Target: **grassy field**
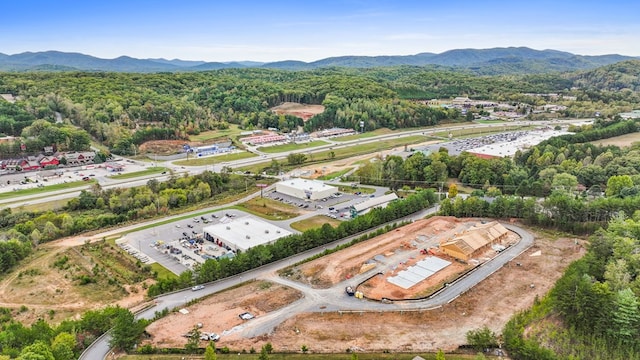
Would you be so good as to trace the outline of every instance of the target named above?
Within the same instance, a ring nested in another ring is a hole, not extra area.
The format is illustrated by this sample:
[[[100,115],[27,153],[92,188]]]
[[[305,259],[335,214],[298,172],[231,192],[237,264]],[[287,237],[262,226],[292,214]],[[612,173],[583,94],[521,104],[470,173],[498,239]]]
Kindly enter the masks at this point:
[[[110,176],[109,177],[116,180],[121,179],[128,179],[140,177],[148,175],[156,174],[161,173],[168,170],[164,167],[151,167],[144,170],[135,172],[125,173],[116,173]]]
[[[640,142],[640,132],[632,133],[610,138],[590,142],[593,144],[603,146],[614,145],[620,147],[624,147],[632,145],[635,142]]]
[[[510,126],[506,125],[501,128],[471,128],[457,129],[449,131],[434,133],[433,136],[440,137],[448,138],[450,131],[454,139],[458,139],[463,138],[477,136],[483,136],[493,134],[504,133],[505,131],[528,130],[534,129],[534,126],[528,126],[522,125]]]
[[[268,355],[269,360],[354,360],[353,354],[345,353],[328,354],[300,353],[273,353]],[[357,360],[410,360],[419,355],[426,360],[432,360],[436,359],[436,354],[428,353],[357,353]],[[195,355],[189,356],[177,355],[129,355],[118,358],[122,360],[178,360],[185,359],[200,360],[205,357],[202,355]],[[243,360],[258,360],[260,355],[260,349],[255,349],[257,354],[231,352],[230,354],[217,354],[217,360],[228,360],[232,359]],[[445,357],[448,360],[467,360],[474,359],[476,355],[446,354]]]
[[[92,179],[88,181],[78,181],[66,183],[56,184],[50,185],[43,187],[39,188],[25,189],[15,191],[5,192],[0,193],[0,199],[9,199],[24,196],[38,194],[42,194],[45,198],[45,194],[49,192],[61,190],[75,190],[76,188],[94,184],[97,180]]]
[[[280,145],[259,147],[258,150],[265,153],[271,153],[269,154],[276,153],[285,152],[303,149],[308,149],[328,144],[327,142],[320,140],[310,141],[312,142],[300,143],[292,143]]]
[[[330,225],[335,228],[341,223],[339,220],[330,218],[326,216],[322,215],[318,215],[310,218],[295,222],[290,225],[293,229],[303,232],[307,230],[318,228],[322,227],[326,222]]]
[[[385,128],[380,128],[382,129],[377,129],[372,131],[351,135],[343,136],[332,138],[333,141],[342,142],[353,140],[369,138],[371,137],[393,133],[395,131]]]
[[[353,169],[354,168],[350,167],[340,171],[334,172],[318,177],[318,180],[331,180],[341,176],[347,173]]]
[[[300,215],[298,207],[287,204],[268,198],[263,198],[257,197],[235,207],[240,210],[245,211],[260,217],[271,220],[279,220],[290,219]]]
[[[390,149],[395,147],[413,144],[420,143],[425,141],[425,137],[421,135],[416,135],[399,138],[383,140],[369,143],[357,144],[344,148],[334,149],[330,149],[308,155],[307,160],[302,166],[308,165],[311,163],[319,164],[328,161],[338,160],[365,154],[371,154],[376,152]],[[249,171],[253,173],[260,173],[272,163],[270,162],[263,162],[249,166],[238,168],[242,171]],[[333,152],[333,156],[329,155]]]
[[[503,123],[506,121],[502,120],[477,120],[474,122],[481,124],[490,124]]]
[[[243,130],[239,129],[238,125],[230,124],[228,129],[220,130],[215,130],[203,132],[197,135],[190,136],[190,141],[208,142],[212,140],[227,138],[233,138],[239,136]]]
[[[249,158],[258,156],[256,154],[244,151],[240,152],[236,152],[229,154],[215,156],[211,156],[196,158],[191,158],[187,160],[180,160],[174,162],[175,165],[184,166],[198,166],[209,165]]]

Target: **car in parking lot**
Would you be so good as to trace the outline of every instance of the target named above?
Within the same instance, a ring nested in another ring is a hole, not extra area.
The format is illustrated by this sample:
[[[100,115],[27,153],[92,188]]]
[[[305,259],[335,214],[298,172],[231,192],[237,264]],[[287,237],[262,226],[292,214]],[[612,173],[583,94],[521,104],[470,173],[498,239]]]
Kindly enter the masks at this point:
[[[193,228],[193,225],[191,224],[187,224],[187,227],[192,228]]]
[[[192,287],[192,291],[196,291],[204,289],[204,286],[202,285],[197,285]]]

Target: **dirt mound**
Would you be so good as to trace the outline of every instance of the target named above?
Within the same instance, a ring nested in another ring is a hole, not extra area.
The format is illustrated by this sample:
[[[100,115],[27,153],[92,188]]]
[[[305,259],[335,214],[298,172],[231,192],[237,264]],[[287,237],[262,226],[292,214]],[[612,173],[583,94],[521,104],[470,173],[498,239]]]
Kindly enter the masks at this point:
[[[315,115],[322,113],[324,110],[324,106],[320,105],[315,105],[303,104],[290,102],[286,102],[270,109],[274,112],[279,115],[284,114],[292,115],[303,119],[303,121],[306,121]]]

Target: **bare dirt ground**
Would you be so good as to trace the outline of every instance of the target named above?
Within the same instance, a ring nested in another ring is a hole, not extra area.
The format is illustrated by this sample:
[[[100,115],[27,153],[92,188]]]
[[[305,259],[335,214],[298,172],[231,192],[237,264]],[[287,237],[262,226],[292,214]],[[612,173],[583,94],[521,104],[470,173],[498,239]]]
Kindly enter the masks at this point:
[[[286,286],[263,281],[251,283],[240,288],[235,288],[210,297],[201,301],[196,304],[185,307],[188,311],[187,315],[176,312],[149,325],[147,331],[152,337],[146,341],[160,347],[184,347],[187,341],[183,335],[192,330],[196,324],[202,323],[203,327],[199,330],[206,332],[214,332],[222,336],[221,342],[242,328],[245,321],[239,318],[239,314],[248,312],[255,316],[260,316],[280,308],[297,300],[303,295],[299,292]],[[201,346],[206,346],[206,341],[202,341]]]
[[[322,113],[324,110],[324,105],[315,105],[303,104],[291,102],[286,102],[272,108],[271,109],[273,112],[279,115],[282,114],[287,114],[299,117],[306,121],[315,115]]]
[[[514,312],[529,308],[536,298],[542,297],[548,292],[570,262],[584,255],[583,240],[571,238],[552,238],[529,229],[536,236],[533,247],[450,304],[431,310],[364,313],[300,313],[286,320],[268,335],[247,339],[232,331],[226,333],[216,346],[240,350],[258,349],[267,342],[271,342],[277,351],[298,351],[303,344],[308,346],[312,352],[343,352],[349,349],[360,351],[435,351],[439,349],[453,351],[466,342],[466,332],[486,325],[498,334]],[[213,296],[188,310],[197,314],[192,319],[180,314],[173,315],[151,325],[152,341],[156,346],[184,346],[186,339],[179,336],[194,325],[197,319],[215,316],[215,326],[208,330],[206,322],[203,330],[221,332],[239,325],[238,313],[249,310],[259,315],[269,311],[259,305],[264,303],[267,296],[277,304],[270,308],[280,307],[298,298],[295,294],[271,299],[274,293],[257,291],[255,284]],[[441,218],[429,221],[426,229],[415,223],[399,231],[386,234],[385,238],[363,243],[339,253],[345,263],[340,263],[339,257],[325,257],[302,266],[308,282],[318,286],[327,286],[359,271],[361,262],[369,258],[371,253],[380,253],[402,242],[403,234],[415,237],[423,232],[446,233],[454,230],[465,221]]]

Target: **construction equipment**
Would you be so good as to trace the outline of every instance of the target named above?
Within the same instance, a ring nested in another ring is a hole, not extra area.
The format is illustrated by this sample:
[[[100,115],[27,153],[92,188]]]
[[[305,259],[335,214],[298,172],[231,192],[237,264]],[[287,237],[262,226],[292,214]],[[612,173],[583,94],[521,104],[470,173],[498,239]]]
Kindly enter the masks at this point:
[[[345,292],[350,296],[354,296],[355,292],[353,288],[351,286],[347,286],[345,289]]]

